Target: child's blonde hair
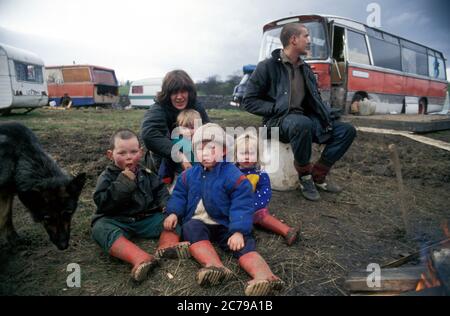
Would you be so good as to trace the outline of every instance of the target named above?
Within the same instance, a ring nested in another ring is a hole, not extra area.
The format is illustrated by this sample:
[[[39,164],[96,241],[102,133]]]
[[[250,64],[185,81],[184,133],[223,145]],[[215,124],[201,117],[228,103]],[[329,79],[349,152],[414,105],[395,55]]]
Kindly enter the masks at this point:
[[[257,156],[257,161],[254,163],[259,167],[261,163],[260,158],[258,144],[258,139],[256,134],[252,132],[244,132],[244,133],[237,137],[235,143],[234,154],[235,152],[235,163],[239,163],[237,156],[238,154],[238,149],[241,148],[247,149],[248,148],[253,148],[256,150]]]
[[[198,111],[191,109],[185,109],[187,110],[183,110],[178,114],[177,119],[177,125],[181,127],[186,127],[193,128],[196,120],[202,120],[200,113]]]

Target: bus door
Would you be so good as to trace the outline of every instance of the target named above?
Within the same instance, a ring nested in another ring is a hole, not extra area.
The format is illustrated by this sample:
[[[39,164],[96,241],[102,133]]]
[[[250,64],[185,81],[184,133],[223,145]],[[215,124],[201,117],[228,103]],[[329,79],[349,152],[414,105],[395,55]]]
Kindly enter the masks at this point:
[[[342,27],[331,22],[330,29],[331,39],[331,54],[332,58],[331,73],[331,102],[333,107],[340,108],[345,108],[346,94],[347,72],[347,67],[345,55],[345,29]]]

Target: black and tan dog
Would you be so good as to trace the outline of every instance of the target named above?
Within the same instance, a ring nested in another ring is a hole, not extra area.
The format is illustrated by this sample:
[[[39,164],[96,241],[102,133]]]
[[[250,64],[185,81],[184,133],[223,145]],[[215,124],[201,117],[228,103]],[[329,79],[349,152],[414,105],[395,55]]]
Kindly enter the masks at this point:
[[[50,156],[45,153],[33,132],[22,124],[10,122],[12,123],[0,123],[0,238],[6,237],[9,242],[14,242],[18,236],[14,229],[12,221],[12,209],[14,196],[17,194],[20,200],[30,212],[34,220],[43,224],[52,242],[61,250],[67,249],[69,243],[71,219],[77,207],[78,199],[87,176],[83,173],[75,177],[70,176],[63,171]]]

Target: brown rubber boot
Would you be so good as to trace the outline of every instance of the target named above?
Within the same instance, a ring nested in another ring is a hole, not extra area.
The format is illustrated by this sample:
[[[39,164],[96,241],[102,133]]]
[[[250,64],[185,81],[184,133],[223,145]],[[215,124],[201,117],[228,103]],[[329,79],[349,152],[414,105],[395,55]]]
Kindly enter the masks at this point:
[[[158,262],[156,258],[142,250],[136,245],[127,239],[125,237],[121,236],[114,242],[109,251],[110,255],[117,258],[129,263],[133,265],[132,266],[131,277],[135,280],[140,282],[144,280],[147,276],[148,272],[156,266]]]
[[[255,212],[253,219],[254,219],[254,223],[259,225],[265,229],[266,229],[284,237],[287,244],[290,246],[297,240],[299,231],[299,227],[293,228],[283,223],[272,215],[270,215],[267,208],[261,209]]]
[[[158,258],[177,259],[177,258],[181,259],[185,259],[190,258],[190,254],[189,250],[190,242],[180,242],[180,238],[179,235],[172,231],[164,230],[163,231],[160,236],[158,247],[156,251],[155,256]]]
[[[244,255],[239,258],[239,264],[253,279],[248,282],[245,289],[245,296],[265,296],[270,294],[274,291],[281,290],[284,284],[284,282],[272,273],[271,269],[262,257],[255,250]]]
[[[202,286],[211,285],[217,285],[225,281],[227,281],[232,278],[233,273],[229,269],[224,266],[219,257],[213,246],[209,240],[203,240],[190,245],[189,249],[191,254],[200,264],[204,267],[197,272],[196,279],[197,283]]]

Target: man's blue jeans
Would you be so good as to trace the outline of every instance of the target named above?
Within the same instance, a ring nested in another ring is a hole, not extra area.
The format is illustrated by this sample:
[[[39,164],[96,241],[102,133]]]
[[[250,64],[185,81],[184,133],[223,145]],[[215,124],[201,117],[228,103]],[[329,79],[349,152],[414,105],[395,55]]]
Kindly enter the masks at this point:
[[[280,141],[291,144],[295,160],[299,166],[304,166],[310,163],[312,148],[312,143],[320,143],[315,136],[316,134],[314,130],[315,127],[310,118],[302,114],[290,113],[282,121],[280,127]],[[324,144],[326,144],[325,148],[322,153],[321,161],[325,163],[330,167],[344,155],[352,143],[356,135],[356,129],[350,124],[338,121],[334,121],[332,126],[333,128],[331,136]]]

